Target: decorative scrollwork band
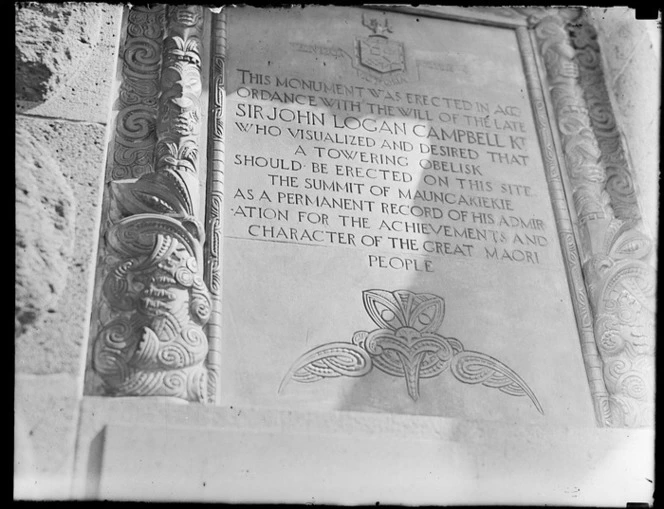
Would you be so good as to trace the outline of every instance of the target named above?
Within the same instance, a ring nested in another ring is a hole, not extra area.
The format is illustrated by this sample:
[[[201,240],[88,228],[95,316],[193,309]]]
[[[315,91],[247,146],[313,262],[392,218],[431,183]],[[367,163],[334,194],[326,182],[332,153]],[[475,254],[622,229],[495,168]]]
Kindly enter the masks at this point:
[[[162,5],[151,8],[135,7],[128,12],[127,29],[122,58],[122,81],[119,92],[119,108],[113,154],[114,163],[110,172],[111,180],[130,178],[136,178],[153,170],[154,148],[156,140],[157,99],[159,92],[159,76],[161,65],[165,9]]]

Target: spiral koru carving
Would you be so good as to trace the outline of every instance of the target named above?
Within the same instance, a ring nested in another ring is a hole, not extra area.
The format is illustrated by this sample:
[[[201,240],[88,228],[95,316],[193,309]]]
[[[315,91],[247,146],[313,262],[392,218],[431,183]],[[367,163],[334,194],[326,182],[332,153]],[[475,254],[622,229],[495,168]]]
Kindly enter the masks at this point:
[[[420,379],[436,377],[449,368],[455,379],[468,384],[478,384],[497,389],[510,396],[528,396],[540,413],[544,412],[534,393],[520,376],[507,366],[489,355],[479,352],[466,350],[459,340],[442,336],[437,332],[443,323],[445,304],[441,297],[430,294],[417,294],[404,290],[391,292],[383,290],[368,290],[363,292],[364,307],[371,318],[379,328],[372,331],[356,331],[350,342],[335,342],[322,345],[307,352],[297,359],[281,382],[280,393],[290,380],[302,383],[309,383],[340,376],[359,377],[367,375],[374,367],[388,375],[405,378],[408,393],[414,401],[418,401]]]

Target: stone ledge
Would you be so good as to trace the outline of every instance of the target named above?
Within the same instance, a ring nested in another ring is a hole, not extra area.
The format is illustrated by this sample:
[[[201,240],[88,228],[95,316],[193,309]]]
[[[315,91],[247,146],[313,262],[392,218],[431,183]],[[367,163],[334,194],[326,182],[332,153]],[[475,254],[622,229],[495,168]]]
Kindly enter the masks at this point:
[[[15,381],[14,467],[14,499],[62,499],[69,498],[69,490],[73,468],[74,451],[80,399],[80,384],[76,377],[66,374],[45,375],[39,376],[17,374]]]
[[[453,504],[458,503],[528,503],[612,505],[651,500],[653,467],[653,431],[543,426],[525,426],[512,423],[351,412],[300,412],[243,407],[209,407],[130,398],[87,397],[83,400],[77,458],[74,497],[84,498],[87,472],[99,467],[99,475],[88,480],[88,497],[118,500],[176,500],[240,502],[361,503]],[[100,455],[88,454],[95,439]]]

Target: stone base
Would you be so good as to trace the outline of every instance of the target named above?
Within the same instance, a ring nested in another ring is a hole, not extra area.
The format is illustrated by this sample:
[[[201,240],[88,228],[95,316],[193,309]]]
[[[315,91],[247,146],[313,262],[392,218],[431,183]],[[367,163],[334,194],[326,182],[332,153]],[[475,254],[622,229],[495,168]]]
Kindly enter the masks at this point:
[[[75,497],[112,500],[364,504],[520,504],[623,505],[629,502],[653,502],[653,430],[637,430],[528,426],[506,423],[349,412],[319,413],[289,412],[265,409],[171,405],[166,402],[88,398],[84,401],[79,438]]]

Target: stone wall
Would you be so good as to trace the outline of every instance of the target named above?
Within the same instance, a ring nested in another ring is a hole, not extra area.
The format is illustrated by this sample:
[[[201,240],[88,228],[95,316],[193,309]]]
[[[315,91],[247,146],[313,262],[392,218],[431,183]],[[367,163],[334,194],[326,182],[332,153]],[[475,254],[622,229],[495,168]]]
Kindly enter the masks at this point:
[[[88,330],[107,140],[106,129],[109,117],[122,15],[121,6],[102,4],[46,4],[24,3],[15,5],[16,35],[15,85],[16,89],[16,149],[15,354],[15,499],[65,498],[69,496]]]
[[[635,20],[635,10],[624,7],[592,8],[587,12],[596,29],[602,50],[604,71],[616,119],[623,133],[635,175],[644,222],[649,234],[656,240],[658,231],[659,149],[660,108],[661,100],[660,82],[661,68],[661,29],[657,20]]]

